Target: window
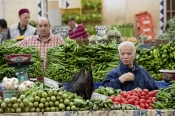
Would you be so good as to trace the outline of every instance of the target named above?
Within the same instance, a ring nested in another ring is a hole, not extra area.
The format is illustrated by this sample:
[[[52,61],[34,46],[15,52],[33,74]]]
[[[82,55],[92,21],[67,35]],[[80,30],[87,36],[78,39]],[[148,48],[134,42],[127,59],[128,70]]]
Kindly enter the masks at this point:
[[[166,0],[166,3],[165,1],[166,7],[165,5],[166,9],[166,21],[167,21],[172,18],[173,18],[174,15],[175,17],[175,0]]]

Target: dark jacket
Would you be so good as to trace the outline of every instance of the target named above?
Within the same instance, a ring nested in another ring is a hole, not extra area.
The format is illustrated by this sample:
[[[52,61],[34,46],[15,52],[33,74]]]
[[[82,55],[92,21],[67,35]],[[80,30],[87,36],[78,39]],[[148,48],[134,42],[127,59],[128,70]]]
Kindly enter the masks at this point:
[[[115,89],[120,89],[124,91],[129,91],[138,87],[142,89],[148,89],[150,91],[157,89],[157,87],[154,80],[150,75],[145,69],[141,67],[135,62],[134,63],[135,68],[133,69],[132,69],[125,65],[121,62],[120,63],[119,67],[116,68],[110,71],[106,76],[102,84],[102,86],[107,87],[111,87]],[[122,75],[126,73],[129,73],[127,72],[132,72],[134,75],[135,76],[134,81],[127,81],[122,84],[118,78]]]

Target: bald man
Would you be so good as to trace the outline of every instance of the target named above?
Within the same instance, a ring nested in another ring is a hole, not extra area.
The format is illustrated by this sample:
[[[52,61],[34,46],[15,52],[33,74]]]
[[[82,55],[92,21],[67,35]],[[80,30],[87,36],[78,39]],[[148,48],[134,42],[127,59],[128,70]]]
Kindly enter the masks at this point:
[[[64,44],[64,41],[62,37],[58,35],[51,34],[50,31],[51,27],[50,23],[48,19],[44,17],[43,17],[39,19],[37,23],[38,35],[35,35],[28,37],[21,41],[15,44],[15,46],[20,46],[24,47],[29,46],[34,46],[39,50],[41,57],[42,58],[44,62],[43,63],[43,70],[45,70],[46,62],[46,54],[48,49],[55,46],[62,44]]]

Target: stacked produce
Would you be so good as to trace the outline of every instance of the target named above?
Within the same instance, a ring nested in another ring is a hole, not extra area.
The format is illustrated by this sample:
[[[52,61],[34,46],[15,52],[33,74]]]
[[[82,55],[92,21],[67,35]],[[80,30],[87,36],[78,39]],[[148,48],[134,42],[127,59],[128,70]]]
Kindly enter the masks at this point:
[[[89,25],[85,27],[85,28],[88,33],[88,35],[95,35],[96,33],[95,26]]]
[[[157,101],[153,103],[153,107],[156,109],[175,109],[175,101],[174,103],[175,99],[175,90],[174,92],[175,88],[175,81],[170,82],[173,84],[171,85],[167,88],[166,89],[162,89],[158,90],[158,93],[156,95]]]
[[[114,104],[118,105],[119,104],[131,104],[135,106],[140,108],[141,109],[153,109],[153,106],[152,108],[153,101],[155,101],[158,99],[155,96],[157,92],[156,90],[152,91],[149,92],[147,89],[142,89],[144,90],[137,88],[139,89],[130,90],[132,91],[126,91],[128,92],[124,91],[120,92],[120,94],[116,96],[113,95],[108,98],[111,99],[114,103]]]
[[[30,25],[34,27],[36,27],[37,24],[36,21],[32,20],[29,22],[29,26]]]
[[[68,14],[63,14],[62,17],[62,22],[63,24],[67,24],[67,20],[70,18],[74,18],[75,22],[77,23],[81,23],[81,19],[79,14],[75,13],[66,13]]]
[[[170,42],[174,42],[175,40],[175,35],[174,37],[175,33],[175,15],[173,18],[168,21],[167,22],[163,31],[163,33],[158,37],[161,39],[168,39]]]
[[[162,76],[159,71],[161,69],[174,70],[175,68],[175,54],[174,49],[175,43],[170,43],[166,44],[162,44],[157,48],[151,47],[150,51],[149,49],[145,49],[141,50],[138,48],[137,49],[137,54],[138,54],[136,58],[137,61],[139,65],[143,66],[144,68],[148,70],[150,74],[154,77],[155,80],[161,80],[162,78]]]
[[[32,52],[32,56],[31,61],[35,63],[34,64],[30,66],[30,70],[28,71],[30,71],[29,75],[31,78],[35,78],[40,75],[42,75],[41,66],[42,68],[42,60],[40,56],[39,51],[34,47],[23,47],[11,46],[11,44],[15,41],[11,41],[10,39],[9,43],[5,41],[5,44],[1,46],[0,57],[0,80],[2,80],[4,76],[5,77],[14,77],[15,75],[14,68],[8,66],[8,63],[5,57],[5,55],[16,54],[31,54]]]
[[[120,94],[121,90],[119,88],[118,90],[111,87],[106,87],[100,86],[99,88],[94,91],[97,93],[102,94],[106,96],[116,95],[114,96],[116,96]]]
[[[50,49],[47,53],[48,62],[47,63],[47,68],[45,74],[45,76],[50,78],[56,81],[61,82],[69,82],[72,75],[77,73],[82,66],[89,66],[93,61],[94,63],[94,64],[92,68],[93,74],[93,78],[94,82],[101,82],[104,78],[107,73],[112,69],[116,67],[119,63],[119,57],[117,56],[118,52],[117,44],[111,44],[107,45],[101,44],[92,44],[87,46],[83,45],[84,46],[78,46],[75,41],[71,40],[67,40],[65,45],[58,46]]]
[[[83,13],[82,17],[82,21],[98,21],[102,19],[102,17],[101,13],[97,12],[89,12],[87,13]]]
[[[98,10],[96,9],[98,8],[102,5],[101,4],[100,0],[82,0],[82,7],[85,8],[94,8],[94,10]]]

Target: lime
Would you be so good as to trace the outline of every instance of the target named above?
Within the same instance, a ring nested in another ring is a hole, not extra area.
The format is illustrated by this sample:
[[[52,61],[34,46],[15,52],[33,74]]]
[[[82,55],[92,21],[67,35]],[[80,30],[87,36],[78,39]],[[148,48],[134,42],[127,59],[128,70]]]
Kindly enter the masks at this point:
[[[29,100],[29,101],[33,103],[35,100],[32,96]]]
[[[57,91],[54,91],[53,96],[57,96]]]
[[[11,108],[12,107],[12,103],[7,104],[8,107]]]
[[[11,108],[6,108],[5,111],[5,113],[10,113],[11,112]]]
[[[44,106],[47,107],[49,106],[49,102],[45,102]]]
[[[32,95],[32,96],[34,99],[36,95],[37,97],[37,93],[35,92],[33,92]]]
[[[50,102],[50,97],[47,97],[46,100],[48,102]]]
[[[57,107],[55,107],[55,111],[59,111],[59,108]]]
[[[55,101],[55,106],[59,106],[59,102],[57,101]]]
[[[31,101],[29,104],[30,109],[31,108],[33,107],[33,103]]]
[[[39,103],[38,102],[34,102],[33,106],[36,108],[38,107]]]
[[[36,108],[36,112],[40,112],[40,108]]]
[[[45,110],[46,112],[50,112],[50,108],[48,107],[46,107]]]
[[[66,99],[67,97],[66,93],[65,95],[64,93],[62,96],[63,99]]]
[[[72,110],[71,109],[70,106],[67,106],[66,109],[68,111]]]
[[[60,100],[62,98],[59,96],[57,96],[57,100]]]
[[[28,99],[24,99],[23,102],[24,106],[28,106],[29,102]]]
[[[50,110],[52,112],[56,111],[55,110],[55,107],[51,107]]]
[[[40,101],[40,97],[39,96],[35,96],[35,102],[39,102]]]
[[[21,98],[17,99],[17,103],[21,103],[21,99],[19,99]]]
[[[62,103],[59,104],[59,109],[63,109],[61,110],[65,109],[65,105]]]
[[[55,96],[51,96],[51,101],[55,102],[56,101],[56,97]]]
[[[25,95],[21,95],[20,98],[22,100],[26,99],[25,98]]]
[[[0,108],[0,113],[4,113],[4,109],[2,108]]]
[[[71,106],[71,110],[74,111],[76,111],[76,106],[72,105],[74,106]]]
[[[19,104],[19,108],[22,108],[20,109],[24,108],[24,104],[22,102]]]
[[[40,109],[44,108],[44,104],[43,103],[39,103],[39,107]]]
[[[63,92],[58,92],[58,96],[62,96],[63,94]]]
[[[49,90],[48,95],[49,97],[53,96],[54,93],[53,90]]]
[[[17,111],[13,108],[11,108],[10,111],[10,113],[15,113]]]
[[[53,107],[54,105],[54,104],[51,100],[49,103],[49,106]]]
[[[29,107],[25,107],[24,110],[24,112],[29,112],[30,108]]]
[[[30,108],[29,111],[31,112],[35,112],[35,108],[33,107],[34,108]]]
[[[2,101],[4,100],[0,99],[0,105],[4,102]]]
[[[46,101],[46,99],[45,98],[41,98],[40,101],[41,103],[45,103]]]
[[[47,98],[48,94],[45,92],[43,92],[42,95],[43,98]]]
[[[10,99],[9,98],[5,98],[4,101],[7,105],[8,104],[10,103]]]
[[[16,111],[16,113],[21,113],[21,109],[19,108],[17,108]]]
[[[10,100],[11,103],[16,103],[17,102],[17,98],[16,97],[12,97]]]
[[[70,102],[69,105],[70,107],[73,106],[73,102]]]
[[[64,102],[65,105],[69,105],[69,100],[67,99],[65,99]]]
[[[17,109],[18,107],[18,103],[14,103],[13,106],[14,109]]]
[[[42,90],[38,90],[40,91],[37,91],[37,97],[38,95],[41,99],[43,91]]]

